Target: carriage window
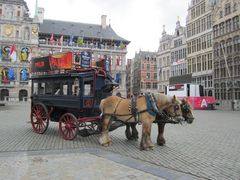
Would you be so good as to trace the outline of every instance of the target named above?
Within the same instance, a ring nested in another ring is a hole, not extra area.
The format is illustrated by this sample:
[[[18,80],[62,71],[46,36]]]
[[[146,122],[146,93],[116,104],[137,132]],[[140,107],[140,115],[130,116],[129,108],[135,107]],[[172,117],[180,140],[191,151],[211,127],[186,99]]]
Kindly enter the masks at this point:
[[[53,91],[52,85],[53,87],[52,82],[46,82],[45,93],[47,95],[52,95],[52,89]]]
[[[73,82],[71,84],[70,89],[72,89],[72,95],[74,96],[78,96],[80,92],[79,83],[79,79],[77,78],[75,78]]]
[[[85,81],[84,84],[84,96],[93,96],[93,80],[89,81]]]
[[[68,82],[64,82],[63,85],[63,95],[69,95],[68,88]]]
[[[37,95],[38,93],[38,83],[34,82],[36,83],[33,83],[33,94]]]
[[[56,95],[60,95],[60,83],[58,82],[54,82],[53,89],[53,94]]]
[[[38,88],[38,94],[40,95],[44,95],[45,93],[45,83],[43,82],[44,83],[39,83]]]

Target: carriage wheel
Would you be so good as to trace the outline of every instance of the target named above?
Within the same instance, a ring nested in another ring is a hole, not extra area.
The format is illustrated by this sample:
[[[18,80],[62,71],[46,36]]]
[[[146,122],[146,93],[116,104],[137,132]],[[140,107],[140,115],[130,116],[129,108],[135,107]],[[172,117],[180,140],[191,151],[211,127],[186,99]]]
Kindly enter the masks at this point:
[[[35,104],[32,106],[31,113],[31,121],[32,127],[34,131],[35,132],[39,134],[43,134],[47,129],[49,124],[49,118],[47,109],[45,105],[40,103],[39,104]]]
[[[59,130],[62,137],[66,140],[72,140],[77,136],[78,130],[78,122],[76,118],[73,114],[69,113],[65,113],[67,114],[62,115],[59,121]]]

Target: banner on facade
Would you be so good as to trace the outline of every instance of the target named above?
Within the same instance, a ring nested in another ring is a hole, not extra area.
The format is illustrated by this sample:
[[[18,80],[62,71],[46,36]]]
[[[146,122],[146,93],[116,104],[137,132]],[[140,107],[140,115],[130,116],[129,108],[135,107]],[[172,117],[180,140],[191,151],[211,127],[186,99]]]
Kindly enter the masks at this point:
[[[92,56],[91,52],[84,51],[80,53],[80,57],[81,61],[80,66],[84,68],[89,68],[91,65],[91,54]]]
[[[72,67],[72,52],[63,52],[65,53],[60,53],[48,56],[43,57],[33,58],[32,62],[31,63],[31,72],[46,72],[54,70],[64,70],[71,69]]]

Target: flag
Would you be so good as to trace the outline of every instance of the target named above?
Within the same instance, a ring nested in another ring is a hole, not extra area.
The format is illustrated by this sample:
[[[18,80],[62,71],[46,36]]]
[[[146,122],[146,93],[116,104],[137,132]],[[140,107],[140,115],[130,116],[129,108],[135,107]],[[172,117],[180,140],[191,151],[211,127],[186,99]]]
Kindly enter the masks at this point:
[[[117,73],[116,76],[116,80],[114,80],[118,83],[120,83],[121,79],[121,73]]]
[[[32,56],[32,48],[29,48],[28,60],[30,63]]]
[[[8,78],[7,76],[8,80],[15,80],[15,73],[13,68],[11,66],[8,70],[8,75],[7,73]]]
[[[121,61],[120,56],[117,56],[117,66],[120,66],[121,65]]]
[[[27,71],[28,70],[24,69],[22,71],[22,77],[21,75],[22,81],[26,81],[27,79]]]
[[[0,61],[2,58],[2,47],[0,47]]]
[[[7,80],[7,72],[6,71],[8,70],[4,69],[2,70],[3,80],[5,83]]]
[[[17,61],[17,57],[16,46],[14,43],[11,47],[10,52],[10,56],[13,62],[16,62]]]
[[[58,45],[62,45],[63,41],[63,36],[62,34],[58,41]]]
[[[54,37],[52,33],[50,40],[50,44],[53,45],[54,43]]]
[[[73,41],[74,37],[75,36],[71,35],[69,40],[68,45],[71,46],[73,45]]]

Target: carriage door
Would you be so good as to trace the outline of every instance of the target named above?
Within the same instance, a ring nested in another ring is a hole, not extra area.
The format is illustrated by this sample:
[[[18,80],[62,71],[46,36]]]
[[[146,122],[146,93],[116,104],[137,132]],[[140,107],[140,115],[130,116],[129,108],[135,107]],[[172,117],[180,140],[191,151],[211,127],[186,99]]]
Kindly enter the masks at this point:
[[[94,106],[95,96],[95,92],[94,79],[92,78],[88,78],[83,80],[83,106],[81,107],[86,108],[93,108]]]

